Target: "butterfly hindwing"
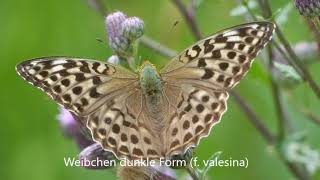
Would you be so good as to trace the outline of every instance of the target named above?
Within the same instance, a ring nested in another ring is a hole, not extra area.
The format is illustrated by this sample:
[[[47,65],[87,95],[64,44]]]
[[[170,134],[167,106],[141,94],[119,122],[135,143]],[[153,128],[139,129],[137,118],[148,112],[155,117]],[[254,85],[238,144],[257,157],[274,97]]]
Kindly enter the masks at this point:
[[[176,85],[171,84],[170,86],[168,83],[165,89],[173,88],[176,87],[176,91],[179,91],[178,95],[174,95],[175,99],[177,99],[177,103],[175,111],[171,115],[167,124],[166,133],[166,148],[167,156],[169,157],[175,154],[181,154],[185,152],[189,147],[195,147],[198,143],[201,138],[206,136],[210,133],[210,129],[219,122],[221,117],[227,108],[226,103],[228,96],[227,92],[215,92],[211,90],[204,87],[195,86],[191,85],[175,84]],[[166,92],[168,98],[172,98],[173,96],[170,92]]]
[[[90,115],[89,114],[87,125],[91,131],[93,139],[101,144],[104,149],[114,152],[117,157],[126,157],[130,159],[138,159],[147,157],[151,159],[160,158],[161,156],[159,138],[156,137],[148,125],[148,119],[145,118],[145,114],[142,112],[145,108],[141,102],[143,101],[143,97],[140,91],[135,89],[132,89],[123,94],[109,100],[97,111]]]

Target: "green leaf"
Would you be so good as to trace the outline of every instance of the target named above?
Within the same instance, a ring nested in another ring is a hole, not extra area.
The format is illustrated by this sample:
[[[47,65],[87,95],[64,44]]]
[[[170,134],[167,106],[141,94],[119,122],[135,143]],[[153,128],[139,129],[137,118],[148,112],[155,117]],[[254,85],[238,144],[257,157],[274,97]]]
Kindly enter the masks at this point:
[[[300,76],[294,68],[288,65],[276,62],[274,62],[274,67],[276,68],[275,71],[275,75],[274,73],[275,78],[280,85],[284,87],[291,87],[301,82],[302,82],[302,78]]]
[[[288,20],[289,14],[293,8],[293,3],[291,2],[287,3],[284,7],[278,9],[273,15],[273,18],[271,19],[275,19],[275,21],[279,24],[277,25],[283,26]]]

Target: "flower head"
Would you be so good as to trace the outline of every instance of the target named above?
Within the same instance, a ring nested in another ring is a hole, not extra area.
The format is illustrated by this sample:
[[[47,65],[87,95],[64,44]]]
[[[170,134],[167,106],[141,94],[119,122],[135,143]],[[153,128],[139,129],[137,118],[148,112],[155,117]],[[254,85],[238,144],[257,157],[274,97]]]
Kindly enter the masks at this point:
[[[125,37],[132,41],[137,39],[143,35],[144,31],[144,22],[140,19],[137,17],[129,17],[131,18],[127,18],[122,24],[122,32]]]
[[[306,169],[311,173],[314,173],[320,166],[320,154],[317,150],[313,149],[306,144],[305,143],[295,142],[291,142],[287,144],[286,155],[289,161],[296,162],[300,163],[305,165]]]
[[[119,11],[112,13],[107,16],[106,19],[106,26],[109,38],[112,37],[117,37],[122,36],[121,27],[122,29],[122,23],[126,20],[127,16],[123,13]]]
[[[109,45],[117,56],[121,59],[126,59],[128,60],[134,56],[134,41],[136,40],[143,35],[144,31],[144,22],[140,19],[137,17],[131,17],[127,18],[127,16],[123,13],[119,11],[112,13],[106,17],[106,26],[108,34],[109,44]]]
[[[320,16],[320,0],[295,0],[295,4],[301,15],[308,17],[313,17]]]
[[[168,167],[162,166],[119,166],[117,169],[117,175],[119,179],[148,179],[167,180],[175,180],[177,179],[176,175],[174,171]]]
[[[117,55],[113,55],[109,57],[107,61],[110,63],[115,64],[119,64],[120,60],[118,56]]]
[[[92,140],[87,138],[83,132],[83,131],[80,125],[73,115],[66,109],[64,108],[60,108],[60,112],[57,118],[59,119],[60,125],[64,132],[64,133],[70,137],[75,140],[78,145],[80,149],[82,149],[92,144],[93,142]]]
[[[118,54],[122,54],[125,55],[128,50],[129,52],[130,47],[130,43],[128,39],[122,35],[122,24],[126,19],[126,15],[123,13],[119,11],[118,11],[111,14],[106,17],[106,28],[108,33],[109,43],[110,46],[113,50],[115,52]]]

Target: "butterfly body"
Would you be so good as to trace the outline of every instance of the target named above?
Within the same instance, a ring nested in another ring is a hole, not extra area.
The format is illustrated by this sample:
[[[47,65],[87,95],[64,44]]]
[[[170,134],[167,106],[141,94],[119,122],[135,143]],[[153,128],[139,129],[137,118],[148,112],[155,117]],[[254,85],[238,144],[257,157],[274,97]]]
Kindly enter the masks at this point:
[[[147,61],[143,63],[143,64],[139,69],[140,82],[140,86],[144,97],[145,99],[146,106],[145,107],[147,110],[149,118],[150,116],[151,125],[150,129],[153,129],[154,133],[159,135],[158,136],[160,137],[162,135],[158,134],[163,129],[163,120],[164,122],[163,113],[163,107],[162,86],[161,78],[160,77],[155,66]]]
[[[219,122],[221,117],[227,108],[228,91],[236,85],[247,73],[253,60],[271,38],[275,28],[275,24],[268,22],[253,22],[226,29],[197,42],[174,58],[162,69],[158,72],[154,66],[148,62],[143,64],[137,74],[118,65],[94,60],[70,57],[48,57],[32,59],[18,64],[16,68],[19,75],[35,86],[43,90],[62,106],[75,114],[82,124],[86,125],[92,136],[93,140],[101,144],[104,149],[112,152],[118,157],[123,157],[131,159],[157,159],[161,157],[169,158],[173,155],[184,153],[188,148],[197,146],[201,138],[208,136],[213,126]]]
[[[146,62],[141,66],[140,71],[140,82],[141,88],[143,92],[146,97],[152,96],[157,94],[161,94],[162,89],[161,88],[161,80],[159,75],[155,67],[151,63],[147,62]]]

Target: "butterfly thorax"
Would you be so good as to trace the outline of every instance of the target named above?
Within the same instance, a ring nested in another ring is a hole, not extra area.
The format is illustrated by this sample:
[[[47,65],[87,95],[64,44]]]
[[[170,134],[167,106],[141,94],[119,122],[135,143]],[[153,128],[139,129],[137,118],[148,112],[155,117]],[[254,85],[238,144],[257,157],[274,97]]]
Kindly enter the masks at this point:
[[[154,119],[155,119],[157,124],[160,123],[161,125],[161,121],[163,114],[163,110],[161,104],[163,103],[162,94],[161,95],[162,89],[161,80],[159,75],[155,67],[155,66],[148,62],[145,62],[142,66],[139,72],[140,72],[140,84],[143,94],[145,98],[146,107],[150,116]]]
[[[161,80],[159,75],[155,67],[151,63],[147,62],[145,62],[142,66],[139,72],[140,72],[140,83],[143,94],[147,97],[154,97],[158,94],[161,94]]]

